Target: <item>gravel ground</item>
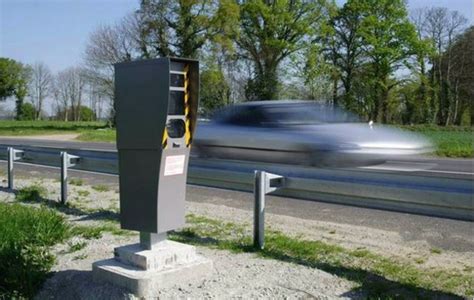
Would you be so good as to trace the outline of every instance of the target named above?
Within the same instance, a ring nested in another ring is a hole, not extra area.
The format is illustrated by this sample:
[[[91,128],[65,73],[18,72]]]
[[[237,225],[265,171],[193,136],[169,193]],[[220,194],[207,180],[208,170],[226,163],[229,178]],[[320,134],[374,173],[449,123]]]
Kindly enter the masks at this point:
[[[197,282],[184,282],[161,291],[161,298],[312,298],[321,299],[344,298],[364,298],[363,292],[359,291],[355,283],[317,269],[295,264],[257,257],[253,254],[237,254],[219,250],[197,247],[199,253],[213,261],[215,270],[214,274]],[[270,228],[280,230],[290,235],[301,236],[306,239],[316,239],[353,249],[364,248],[374,252],[412,262],[420,258],[426,259],[422,267],[441,267],[463,269],[474,268],[474,252],[461,252],[447,251],[435,254],[427,243],[418,240],[408,241],[400,237],[398,233],[359,226],[352,226],[335,223],[305,220],[287,216],[267,214],[266,221]],[[58,258],[53,275],[45,284],[42,290],[38,295],[37,299],[129,299],[134,297],[113,286],[95,283],[91,277],[91,266],[94,261],[113,257],[113,247],[134,243],[139,239],[137,235],[120,235],[104,234],[101,239],[89,240],[76,237],[64,244],[58,245],[54,250]],[[69,186],[69,202],[75,207],[74,214],[65,214],[72,223],[80,225],[96,225],[101,223],[100,214],[90,214],[90,209],[102,209],[118,213],[118,195],[116,191],[77,184]],[[252,220],[250,211],[215,204],[190,202],[186,204],[188,213],[250,225]],[[48,190],[47,198],[57,202],[59,195],[59,181],[47,179],[25,179],[17,178],[16,183],[18,188],[35,184],[40,185]],[[15,197],[11,193],[0,191],[0,201],[13,201]],[[71,253],[70,246],[84,242],[88,244],[83,249]]]
[[[223,251],[208,249],[199,247],[197,252],[213,261],[214,271],[212,275],[197,282],[183,282],[160,291],[160,298],[215,298],[220,299],[227,298],[286,298],[290,299],[301,298],[331,299],[336,298],[358,298],[363,296],[351,291],[354,287],[353,283],[316,269],[268,259],[257,258],[254,254],[236,254]],[[133,299],[134,297],[125,291],[110,285],[97,283],[92,280],[91,265],[95,260],[113,257],[112,249],[117,246],[136,242],[137,237],[120,238],[107,234],[99,240],[93,241],[79,253],[87,253],[87,257],[77,259],[78,253],[60,255],[54,276],[48,280],[41,292],[37,295],[37,299]]]

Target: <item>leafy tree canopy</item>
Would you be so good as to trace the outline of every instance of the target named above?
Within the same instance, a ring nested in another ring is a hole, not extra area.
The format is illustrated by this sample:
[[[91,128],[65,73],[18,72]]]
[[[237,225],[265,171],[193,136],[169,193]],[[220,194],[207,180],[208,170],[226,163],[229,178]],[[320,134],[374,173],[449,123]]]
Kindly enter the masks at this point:
[[[241,23],[240,36],[236,41],[241,50],[240,55],[254,64],[255,76],[249,81],[246,92],[248,100],[259,99],[277,99],[279,81],[278,76],[278,67],[283,60],[293,53],[304,48],[314,37],[315,30],[323,16],[324,1],[283,0],[278,1],[248,0],[241,1],[240,8]]]
[[[0,60],[0,101],[6,100],[6,98],[14,96],[18,98],[24,98],[27,94],[27,88],[29,72],[27,67],[20,63],[12,59],[1,57]]]
[[[231,39],[237,32],[237,26],[239,10],[235,1],[229,0],[142,0],[138,13],[140,32],[140,48],[143,57],[170,56],[177,56],[195,58],[198,56],[198,51],[209,41],[218,42],[227,47],[231,45]]]

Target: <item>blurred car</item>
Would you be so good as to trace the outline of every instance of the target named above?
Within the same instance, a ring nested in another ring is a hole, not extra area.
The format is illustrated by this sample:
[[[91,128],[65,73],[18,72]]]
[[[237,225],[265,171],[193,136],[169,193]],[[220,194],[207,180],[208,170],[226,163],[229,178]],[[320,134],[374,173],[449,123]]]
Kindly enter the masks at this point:
[[[193,151],[196,156],[251,161],[321,166],[362,166],[382,163],[391,157],[395,156],[421,154],[432,151],[430,142],[420,136],[397,129],[360,122],[358,118],[348,112],[311,101],[283,101],[270,101],[250,102],[229,106],[217,112],[209,122],[200,122],[193,142]]]

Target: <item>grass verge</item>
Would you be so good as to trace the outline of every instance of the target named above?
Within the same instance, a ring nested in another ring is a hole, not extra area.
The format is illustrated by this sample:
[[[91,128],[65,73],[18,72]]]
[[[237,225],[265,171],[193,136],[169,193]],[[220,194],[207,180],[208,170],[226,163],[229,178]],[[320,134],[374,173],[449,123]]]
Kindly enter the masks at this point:
[[[2,120],[0,123],[0,135],[9,136],[39,135],[54,134],[61,134],[88,131],[92,131],[97,129],[106,128],[106,122],[74,122],[52,121],[11,121]]]
[[[429,298],[470,296],[474,294],[474,281],[472,274],[468,275],[455,270],[421,268],[413,264],[398,261],[393,258],[387,258],[364,249],[352,250],[318,241],[311,241],[288,236],[280,232],[274,231],[267,231],[265,249],[260,251],[253,248],[248,230],[243,226],[232,223],[228,223],[193,215],[187,215],[187,221],[190,226],[181,231],[171,234],[170,238],[181,242],[212,247],[237,252],[253,252],[263,257],[277,259],[320,269],[358,283],[358,290],[366,294],[368,298]]]
[[[24,297],[31,298],[40,287],[46,278],[48,273],[53,265],[55,260],[54,256],[50,253],[50,247],[57,243],[64,241],[68,236],[69,228],[65,220],[62,216],[50,209],[44,208],[35,208],[17,204],[10,204],[0,203],[0,299],[20,298]]]
[[[97,130],[88,130],[81,133],[76,139],[81,141],[98,142],[104,142],[115,143],[116,141],[116,131],[113,129],[99,129]]]
[[[451,126],[445,127],[430,125],[415,125],[413,126],[400,126],[400,128],[419,133],[431,140],[436,149],[435,154],[438,156],[445,157],[470,158],[474,157],[474,140],[473,127],[461,127]]]

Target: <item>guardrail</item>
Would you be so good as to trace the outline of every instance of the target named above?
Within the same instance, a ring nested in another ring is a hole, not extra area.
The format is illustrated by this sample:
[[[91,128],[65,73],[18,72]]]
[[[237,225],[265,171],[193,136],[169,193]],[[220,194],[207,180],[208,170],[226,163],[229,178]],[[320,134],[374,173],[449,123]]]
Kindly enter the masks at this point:
[[[252,192],[254,188],[254,170],[260,170],[285,176],[285,187],[273,193],[281,196],[350,205],[459,219],[474,221],[474,188],[472,180],[415,176],[410,174],[394,174],[379,172],[370,172],[354,169],[321,169],[299,166],[288,166],[249,162],[223,161],[193,158],[190,163],[187,182],[191,184]],[[15,148],[23,151],[21,162],[58,167],[61,167],[60,152],[80,157],[80,162],[71,168],[77,170],[81,170],[112,174],[118,174],[118,160],[116,151],[89,150],[15,145]],[[0,159],[7,159],[7,145],[0,145]]]

